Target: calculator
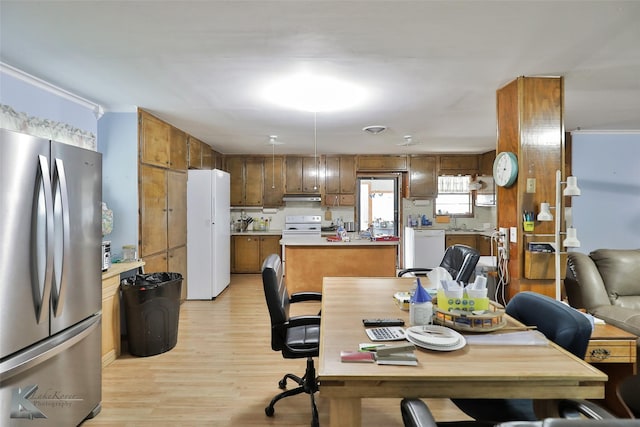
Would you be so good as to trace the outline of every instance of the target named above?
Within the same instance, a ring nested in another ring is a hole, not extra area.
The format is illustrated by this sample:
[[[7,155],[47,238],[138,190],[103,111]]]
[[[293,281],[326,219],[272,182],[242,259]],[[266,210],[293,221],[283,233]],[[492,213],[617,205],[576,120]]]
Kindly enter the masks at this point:
[[[391,341],[404,340],[406,337],[405,332],[403,328],[398,326],[391,326],[387,327],[381,327],[365,329],[366,332],[370,340],[375,341]]]

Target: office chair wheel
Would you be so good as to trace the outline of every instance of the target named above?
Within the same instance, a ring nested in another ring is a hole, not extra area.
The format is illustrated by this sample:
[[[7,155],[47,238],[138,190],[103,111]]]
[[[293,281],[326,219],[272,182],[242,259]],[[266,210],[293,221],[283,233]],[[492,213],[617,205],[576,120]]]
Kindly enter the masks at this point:
[[[265,408],[265,414],[270,417],[273,417],[275,412],[275,408],[271,406],[269,406]]]

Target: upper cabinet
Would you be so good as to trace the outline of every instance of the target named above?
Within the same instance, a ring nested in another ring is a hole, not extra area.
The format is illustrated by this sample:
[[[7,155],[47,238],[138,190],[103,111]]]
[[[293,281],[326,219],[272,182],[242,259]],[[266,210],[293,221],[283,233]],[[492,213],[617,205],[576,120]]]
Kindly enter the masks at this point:
[[[479,156],[479,170],[478,172],[480,175],[491,176],[493,175],[493,164],[495,160],[496,156],[496,152],[497,151],[494,150],[484,153]]]
[[[263,206],[264,168],[264,158],[240,156],[226,156],[226,169],[230,174],[231,187],[230,202],[231,206],[249,206],[258,207]]]
[[[193,136],[189,136],[188,141],[188,154],[189,152],[188,161],[188,165],[189,169],[202,169],[202,148],[204,144],[199,140]]]
[[[175,127],[171,127],[170,134],[170,148],[169,155],[170,153],[169,168],[171,169],[184,171],[187,170],[187,154],[188,146],[187,142],[188,138],[187,134],[183,131]]]
[[[409,198],[433,198],[437,196],[438,189],[437,174],[437,160],[436,156],[422,155],[413,155],[409,157],[410,162],[409,175]]]
[[[474,175],[478,173],[479,155],[439,155],[439,175],[456,175],[460,174],[465,175]]]
[[[407,155],[362,155],[357,157],[357,171],[407,171]]]
[[[280,156],[273,156],[270,158],[264,158],[264,176],[263,199],[263,207],[279,207],[283,205],[284,187],[284,158]]]
[[[167,168],[170,166],[170,150],[171,126],[163,121],[141,110],[139,110],[139,117],[140,159],[142,163]]]
[[[331,206],[355,206],[356,183],[355,156],[345,155],[338,156],[336,155],[326,155],[324,161],[324,193],[323,204]]]
[[[286,156],[286,164],[285,193],[307,193],[316,194],[320,193],[319,166],[319,157]]]

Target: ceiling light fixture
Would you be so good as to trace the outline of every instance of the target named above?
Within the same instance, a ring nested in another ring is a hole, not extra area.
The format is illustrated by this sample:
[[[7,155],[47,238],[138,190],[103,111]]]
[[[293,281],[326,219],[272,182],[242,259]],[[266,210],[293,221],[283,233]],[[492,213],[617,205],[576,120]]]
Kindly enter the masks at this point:
[[[367,126],[362,129],[365,132],[372,134],[378,134],[383,132],[386,131],[387,127],[383,125],[370,125],[372,126]]]
[[[327,112],[338,111],[353,108],[365,102],[369,96],[361,86],[329,76],[306,73],[302,73],[284,77],[266,86],[261,95],[268,101],[284,107],[303,111],[316,112]]]

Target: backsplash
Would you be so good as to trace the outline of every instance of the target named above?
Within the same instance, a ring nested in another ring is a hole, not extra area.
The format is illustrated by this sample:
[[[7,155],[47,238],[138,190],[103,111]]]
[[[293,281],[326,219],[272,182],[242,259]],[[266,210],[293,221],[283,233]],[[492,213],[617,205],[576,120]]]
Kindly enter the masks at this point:
[[[343,221],[354,221],[354,207],[335,207],[327,208],[315,202],[297,202],[294,206],[288,205],[283,208],[277,209],[247,208],[231,208],[231,220],[235,223],[240,217],[242,211],[252,218],[269,218],[271,230],[280,230],[284,228],[286,215],[320,215],[322,219],[322,226],[328,226],[336,223],[340,217]],[[485,223],[489,223],[493,229],[496,224],[496,207],[475,207],[475,217],[458,219],[456,225],[460,227],[466,226],[467,229],[481,229]],[[432,213],[433,209],[431,201],[419,201],[417,207],[415,201],[403,199],[403,225],[407,223],[408,214],[414,217],[425,214],[434,223],[433,228],[447,229],[449,224],[436,224]],[[327,220],[325,216],[327,209],[331,212],[331,219]]]

